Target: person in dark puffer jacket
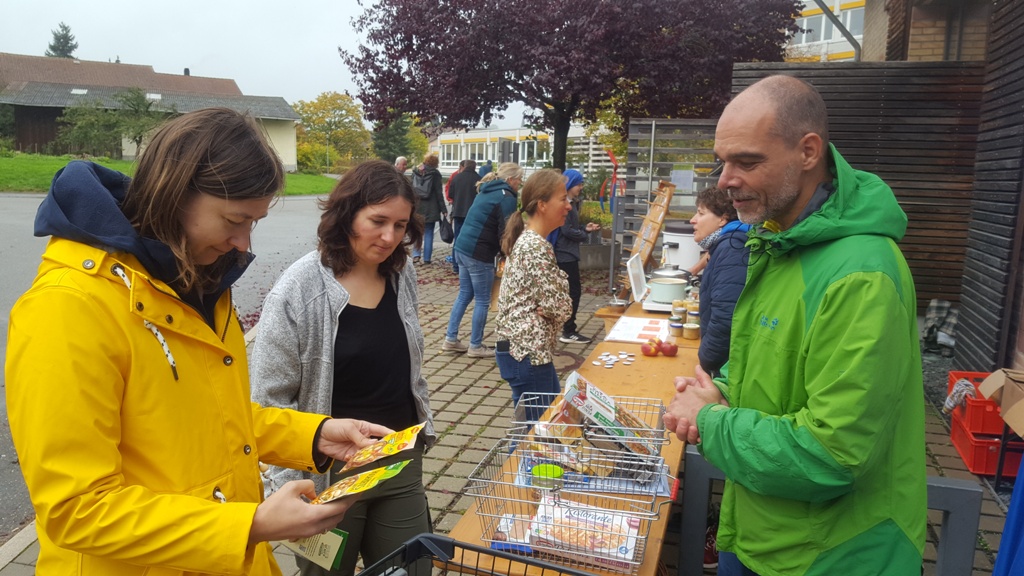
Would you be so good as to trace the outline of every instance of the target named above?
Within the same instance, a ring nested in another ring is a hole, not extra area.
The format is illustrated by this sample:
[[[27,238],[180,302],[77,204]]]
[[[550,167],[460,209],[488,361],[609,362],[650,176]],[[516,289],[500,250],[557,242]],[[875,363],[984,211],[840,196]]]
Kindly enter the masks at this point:
[[[698,354],[701,367],[709,374],[717,375],[728,359],[733,310],[745,284],[749,250],[745,245],[747,232],[751,227],[740,222],[735,209],[724,191],[712,187],[700,191],[696,197],[697,212],[689,222],[694,225],[694,240],[709,253],[708,262],[704,270],[700,287],[700,309],[701,341]]]

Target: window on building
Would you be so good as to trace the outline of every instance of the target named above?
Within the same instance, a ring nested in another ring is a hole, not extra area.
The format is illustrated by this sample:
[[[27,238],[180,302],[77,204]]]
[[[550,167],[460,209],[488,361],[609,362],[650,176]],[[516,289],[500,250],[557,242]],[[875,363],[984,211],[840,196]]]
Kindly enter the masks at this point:
[[[440,165],[449,168],[457,166],[460,160],[459,147],[459,143],[451,143],[449,144],[442,144],[440,147]]]
[[[844,11],[840,15],[840,20],[850,33],[855,36],[862,36],[864,27],[864,8],[860,7]]]
[[[796,44],[804,44],[822,41],[824,15],[817,15],[797,19],[797,25],[804,30],[802,33],[798,34]]]

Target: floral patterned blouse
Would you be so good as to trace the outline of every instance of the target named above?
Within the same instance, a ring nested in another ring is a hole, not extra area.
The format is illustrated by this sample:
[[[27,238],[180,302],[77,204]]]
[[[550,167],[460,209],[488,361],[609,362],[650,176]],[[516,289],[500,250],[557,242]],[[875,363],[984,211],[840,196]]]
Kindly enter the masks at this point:
[[[567,276],[557,265],[552,246],[547,240],[534,231],[526,229],[517,240],[507,260],[500,285],[496,323],[498,339],[510,341],[510,355],[519,362],[528,354],[532,365],[540,365],[552,362],[551,352],[564,323],[572,313]]]

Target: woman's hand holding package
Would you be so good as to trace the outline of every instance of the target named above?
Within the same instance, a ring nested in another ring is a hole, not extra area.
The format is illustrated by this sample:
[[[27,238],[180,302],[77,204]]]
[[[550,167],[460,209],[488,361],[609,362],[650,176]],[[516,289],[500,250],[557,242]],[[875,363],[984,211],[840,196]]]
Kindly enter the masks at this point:
[[[291,540],[308,537],[334,528],[343,518],[345,513],[358,498],[344,498],[324,504],[310,504],[308,500],[317,497],[312,480],[299,480],[285,483],[281,488],[272,494],[256,508],[248,540],[249,545],[264,541]]]
[[[373,443],[376,439],[394,432],[390,428],[360,420],[341,418],[327,420],[321,429],[317,449],[325,455],[338,460],[347,460],[358,450]]]

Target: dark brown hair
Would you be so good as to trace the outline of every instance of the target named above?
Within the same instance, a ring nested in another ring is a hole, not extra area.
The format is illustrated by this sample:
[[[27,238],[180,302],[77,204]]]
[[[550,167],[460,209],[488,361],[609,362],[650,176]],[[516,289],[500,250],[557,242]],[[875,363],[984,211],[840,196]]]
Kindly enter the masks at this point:
[[[738,214],[727,194],[726,191],[713,187],[708,187],[698,192],[695,202],[698,207],[702,206],[716,215],[720,217],[724,217],[729,221],[733,221],[738,219]]]
[[[356,257],[351,250],[351,238],[354,234],[353,225],[357,213],[366,206],[381,204],[397,197],[407,200],[410,205],[410,218],[404,239],[400,245],[378,268],[379,273],[386,278],[401,271],[406,264],[407,256],[406,247],[415,245],[423,238],[424,228],[422,217],[416,214],[417,199],[409,181],[386,161],[372,160],[361,163],[344,174],[327,199],[318,203],[323,211],[318,229],[318,249],[322,263],[338,275],[346,273],[356,265]]]
[[[560,171],[553,169],[544,169],[536,172],[529,177],[521,190],[519,198],[522,206],[508,218],[501,240],[501,249],[504,254],[509,255],[525,226],[523,219],[523,214],[530,216],[534,214],[540,201],[550,202],[553,193],[564,190],[565,178]]]
[[[284,173],[279,158],[268,142],[261,128],[251,116],[225,108],[207,108],[175,117],[161,127],[141,154],[122,207],[124,214],[141,236],[155,239],[167,245],[176,257],[179,277],[174,283],[176,288],[186,293],[197,287],[207,291],[217,286],[226,271],[239,263],[241,256],[233,251],[207,266],[197,265],[187,250],[187,239],[181,220],[185,207],[200,193],[228,200],[246,200],[274,196],[284,187]]]

